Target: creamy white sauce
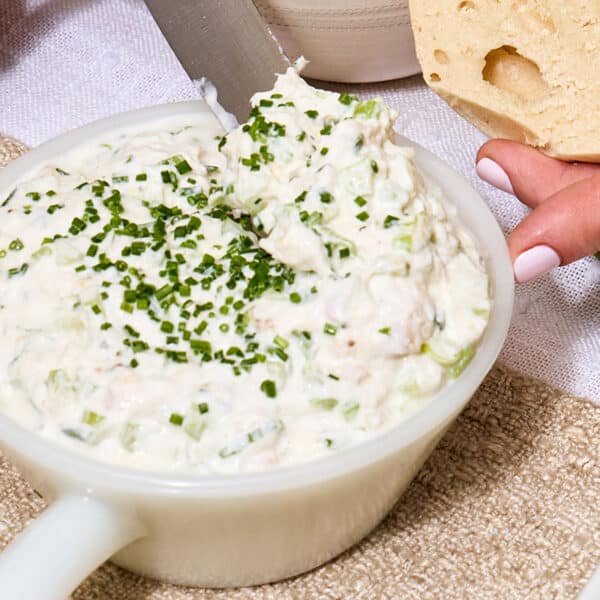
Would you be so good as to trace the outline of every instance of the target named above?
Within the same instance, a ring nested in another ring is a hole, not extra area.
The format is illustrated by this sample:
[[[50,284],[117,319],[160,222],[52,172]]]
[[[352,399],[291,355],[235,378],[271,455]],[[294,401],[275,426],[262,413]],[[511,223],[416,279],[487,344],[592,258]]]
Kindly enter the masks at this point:
[[[370,438],[424,407],[431,396],[467,365],[485,328],[490,308],[487,273],[470,236],[459,226],[437,188],[422,178],[413,164],[413,151],[394,144],[394,113],[378,100],[364,102],[311,88],[290,69],[270,92],[255,95],[250,122],[224,136],[218,120],[206,114],[174,118],[91,142],[39,169],[1,196],[0,241],[0,410],[27,428],[104,461],[144,468],[231,473],[262,470],[311,460]]]

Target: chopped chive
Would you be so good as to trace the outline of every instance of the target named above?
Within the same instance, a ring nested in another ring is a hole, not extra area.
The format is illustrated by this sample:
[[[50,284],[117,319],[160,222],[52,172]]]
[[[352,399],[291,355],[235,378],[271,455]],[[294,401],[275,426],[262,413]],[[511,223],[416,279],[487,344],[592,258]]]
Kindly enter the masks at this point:
[[[175,160],[174,164],[177,171],[180,175],[182,175],[192,171],[192,167],[190,165],[185,159],[181,158],[178,157],[178,160]]]
[[[133,313],[134,307],[130,304],[124,301],[123,301],[120,306],[121,310],[122,310],[128,313]]]
[[[19,251],[23,249],[24,248],[24,244],[23,243],[20,239],[16,238],[9,243],[8,249],[12,251]]]
[[[27,272],[28,268],[28,264],[27,263],[23,263],[20,267],[15,267],[8,269],[8,277],[12,277],[19,274],[23,274]]]
[[[362,222],[364,222],[369,219],[370,216],[368,212],[364,211],[361,211],[361,212],[355,215],[356,219],[357,219]]]
[[[324,191],[320,193],[320,201],[323,203],[328,204],[332,202],[333,202],[333,197],[331,193],[326,191]]]
[[[260,389],[267,397],[272,398],[276,397],[277,393],[276,386],[275,382],[271,380],[265,380],[260,384]]]
[[[165,333],[172,333],[174,330],[174,325],[172,322],[168,321],[163,321],[161,324],[160,330]]]
[[[332,335],[336,335],[337,331],[337,327],[332,324],[328,323],[326,323],[323,330],[325,334]]]
[[[384,228],[386,229],[391,227],[395,222],[399,221],[399,218],[392,215],[387,215],[384,221]]]
[[[344,92],[339,95],[338,100],[341,103],[345,105],[349,105],[353,102],[358,100],[359,99],[355,96],[349,95],[350,94]]]
[[[48,206],[46,210],[47,213],[52,215],[57,210],[64,208],[64,205],[60,204],[53,204],[49,206]]]
[[[182,415],[178,413],[171,413],[169,420],[170,423],[176,426],[181,426],[183,423],[184,419],[183,415]]]
[[[280,348],[285,350],[289,345],[289,342],[284,338],[278,335],[276,335],[273,341],[274,344]]]
[[[292,292],[291,294],[290,292],[289,298],[292,303],[298,304],[302,302],[302,298],[300,294],[296,292]]]

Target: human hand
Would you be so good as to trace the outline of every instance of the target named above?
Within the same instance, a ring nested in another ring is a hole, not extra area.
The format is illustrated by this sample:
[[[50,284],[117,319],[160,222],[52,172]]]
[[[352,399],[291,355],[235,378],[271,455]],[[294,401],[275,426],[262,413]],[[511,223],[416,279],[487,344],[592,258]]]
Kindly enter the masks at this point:
[[[522,284],[556,267],[600,251],[600,164],[569,163],[547,157],[531,147],[507,140],[492,140],[481,146],[477,156],[477,173],[481,178],[498,188],[514,195],[533,210],[510,234],[508,242],[516,281]]]

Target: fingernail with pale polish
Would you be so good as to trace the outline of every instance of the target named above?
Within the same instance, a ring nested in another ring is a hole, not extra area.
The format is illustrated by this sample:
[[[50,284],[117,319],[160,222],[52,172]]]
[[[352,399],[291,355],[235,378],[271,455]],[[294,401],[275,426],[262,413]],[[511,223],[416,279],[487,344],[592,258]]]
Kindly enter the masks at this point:
[[[486,157],[479,160],[476,166],[476,170],[480,178],[497,188],[510,194],[514,194],[513,188],[507,173],[494,161]]]
[[[515,279],[519,283],[523,283],[531,280],[553,269],[561,264],[561,258],[554,249],[546,245],[539,245],[522,252],[515,260],[513,266]]]

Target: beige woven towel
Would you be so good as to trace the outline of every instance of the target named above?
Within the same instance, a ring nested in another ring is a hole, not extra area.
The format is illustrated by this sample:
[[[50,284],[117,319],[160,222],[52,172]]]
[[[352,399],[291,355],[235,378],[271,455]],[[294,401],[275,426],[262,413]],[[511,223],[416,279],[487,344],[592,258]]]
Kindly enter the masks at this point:
[[[106,564],[87,579],[73,595],[74,600],[284,600],[470,599],[574,599],[600,560],[600,410],[584,400],[571,397],[539,381],[496,365],[469,405],[444,438],[391,514],[367,539],[332,562],[305,575],[278,584],[235,590],[195,590],[154,582]],[[44,508],[44,503],[6,460],[0,462],[0,548]],[[12,145],[11,156],[18,154],[18,146]]]

